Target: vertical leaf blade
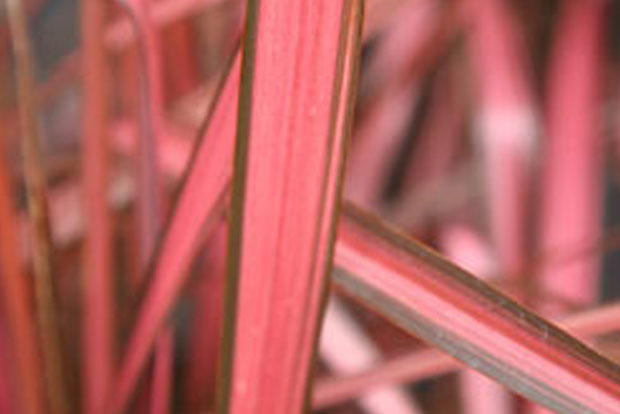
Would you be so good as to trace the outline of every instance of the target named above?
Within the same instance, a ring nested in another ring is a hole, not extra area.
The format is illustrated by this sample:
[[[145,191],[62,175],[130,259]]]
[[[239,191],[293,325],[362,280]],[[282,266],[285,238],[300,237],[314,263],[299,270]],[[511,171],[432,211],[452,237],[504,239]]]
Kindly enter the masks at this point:
[[[288,413],[301,411],[321,313],[322,295],[330,265],[346,138],[350,119],[361,22],[361,3],[357,1],[294,1],[265,0],[249,2],[242,70],[229,243],[227,283],[221,381],[218,409],[220,413]]]

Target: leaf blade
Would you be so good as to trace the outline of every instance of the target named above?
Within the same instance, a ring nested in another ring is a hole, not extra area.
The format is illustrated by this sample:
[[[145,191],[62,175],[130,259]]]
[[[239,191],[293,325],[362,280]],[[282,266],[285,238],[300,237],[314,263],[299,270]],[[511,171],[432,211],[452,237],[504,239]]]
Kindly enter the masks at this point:
[[[502,383],[516,392],[557,411],[570,413],[591,412],[613,412],[620,402],[620,368],[550,323],[532,313],[427,248],[382,225],[375,219],[350,206],[340,224],[336,260],[337,266],[341,271],[335,273],[334,282],[346,292],[394,322],[404,329],[447,352],[462,362]]]
[[[186,175],[162,239],[155,253],[150,284],[139,309],[135,325],[129,339],[114,386],[114,392],[110,395],[109,412],[120,412],[126,405],[135,387],[139,375],[145,364],[156,336],[161,326],[186,280],[188,267],[192,257],[198,247],[198,242],[211,222],[218,218],[226,196],[231,173],[231,163],[233,148],[234,127],[236,120],[236,112],[231,110],[237,102],[239,83],[240,57],[237,53],[222,86],[214,105],[200,133],[201,138],[186,171]]]
[[[330,266],[346,136],[348,132],[354,89],[354,78],[361,24],[361,4],[355,1],[335,2],[308,2],[250,1],[242,72],[230,225],[224,332],[222,344],[222,365],[217,410],[221,413],[283,413],[300,411],[304,403],[309,366],[315,344],[327,272]]]

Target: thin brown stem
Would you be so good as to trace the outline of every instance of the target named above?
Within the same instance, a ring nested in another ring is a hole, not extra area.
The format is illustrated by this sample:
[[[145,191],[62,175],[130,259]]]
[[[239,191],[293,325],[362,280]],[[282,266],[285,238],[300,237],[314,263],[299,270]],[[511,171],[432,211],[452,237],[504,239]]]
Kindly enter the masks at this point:
[[[45,380],[50,412],[54,414],[70,412],[65,387],[63,367],[52,279],[52,251],[48,210],[46,177],[39,146],[39,132],[37,126],[32,57],[28,36],[27,25],[22,2],[18,0],[7,0],[7,10],[15,59],[19,108],[19,117],[22,130],[21,146],[29,213],[32,225],[33,265],[35,283],[37,315],[45,370]]]

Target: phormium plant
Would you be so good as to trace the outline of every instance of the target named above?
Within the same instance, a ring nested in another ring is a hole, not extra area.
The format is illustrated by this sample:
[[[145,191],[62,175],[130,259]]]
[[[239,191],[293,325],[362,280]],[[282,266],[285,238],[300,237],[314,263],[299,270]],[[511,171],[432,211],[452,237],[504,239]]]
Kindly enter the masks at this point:
[[[613,262],[619,239],[613,226],[617,201],[617,140],[615,106],[617,95],[607,79],[617,82],[616,43],[606,41],[604,28],[618,23],[617,1],[403,0],[83,0],[75,4],[58,0],[7,0],[2,36],[2,73],[7,92],[1,99],[3,156],[0,166],[0,413],[150,413],[287,414],[300,412],[391,414],[463,412],[471,414],[543,412],[620,413],[620,370],[615,335],[620,328],[620,304],[602,302],[617,296]],[[80,33],[77,46],[63,30],[67,26]]]

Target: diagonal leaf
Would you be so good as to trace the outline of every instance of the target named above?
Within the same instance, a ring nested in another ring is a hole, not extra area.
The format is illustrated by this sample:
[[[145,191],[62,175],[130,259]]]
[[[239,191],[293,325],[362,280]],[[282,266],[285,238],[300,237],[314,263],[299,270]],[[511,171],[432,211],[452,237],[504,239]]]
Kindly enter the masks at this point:
[[[423,349],[404,354],[381,363],[368,370],[352,375],[318,380],[313,396],[313,408],[322,409],[353,399],[375,388],[387,385],[413,383],[460,370],[464,367],[460,362],[444,352],[437,349]],[[565,316],[557,320],[558,325],[564,328],[574,335],[585,339],[613,332],[620,329],[620,303],[606,305]]]
[[[345,291],[406,330],[445,351],[464,363],[542,405],[563,413],[613,413],[620,404],[620,367],[606,359],[553,325],[530,312],[432,251],[383,226],[374,219],[350,207],[340,224],[338,244],[336,251],[336,265],[340,270],[334,274],[334,282]]]
[[[218,208],[223,206],[227,191],[232,169],[233,139],[237,113],[231,109],[236,105],[239,88],[240,55],[236,56],[200,135],[201,139],[191,161],[162,240],[155,253],[150,284],[141,304],[133,331],[130,337],[110,399],[109,412],[119,412],[125,407],[136,385],[137,380],[146,362],[155,339],[178,294],[186,281],[188,275],[187,271],[192,258],[199,246],[198,242],[205,231],[205,226],[219,218]]]

